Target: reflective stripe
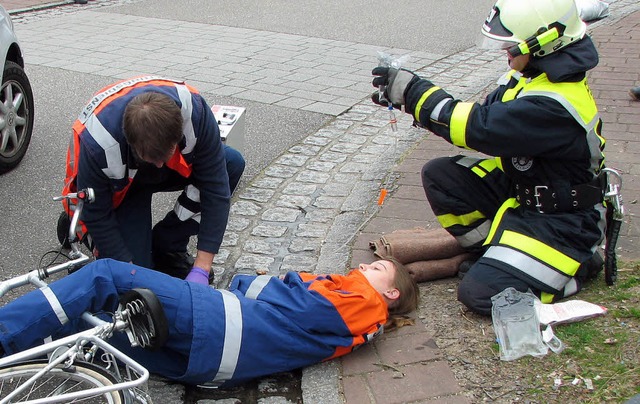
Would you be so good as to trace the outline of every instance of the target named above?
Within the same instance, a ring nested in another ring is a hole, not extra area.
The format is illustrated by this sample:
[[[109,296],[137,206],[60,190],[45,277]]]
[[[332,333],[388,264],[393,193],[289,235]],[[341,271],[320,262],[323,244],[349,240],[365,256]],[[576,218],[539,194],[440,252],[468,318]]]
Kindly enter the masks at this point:
[[[44,296],[47,300],[58,319],[62,326],[70,321],[66,314],[63,308],[58,299],[48,286],[46,286],[40,289]]]
[[[579,112],[575,106],[562,95],[556,92],[548,91],[527,91],[519,96],[542,96],[554,99],[563,106],[576,121],[587,131],[594,127],[599,118],[598,114],[596,112],[595,117],[583,116],[580,112],[587,114],[586,108],[589,106],[582,107]]]
[[[91,115],[84,124],[86,128],[94,139],[104,151],[107,165],[107,167],[102,169],[102,170],[108,178],[115,179],[122,179],[125,177],[126,167],[123,163],[123,161],[119,144],[101,123],[96,115]]]
[[[190,184],[185,187],[184,195],[190,200],[196,202],[200,202],[200,193],[198,189],[194,185]]]
[[[473,171],[478,177],[483,178],[487,175],[487,172],[479,167],[478,166],[470,168],[472,169],[470,170]]]
[[[470,157],[466,156],[457,160],[456,159],[456,164],[464,167],[469,169],[479,177],[482,178],[488,173],[483,169],[481,165],[482,159],[475,157]]]
[[[456,164],[460,165],[473,170],[474,167],[479,167],[485,172],[482,175],[478,174],[479,176],[483,176],[499,167],[499,162],[498,158],[487,159],[483,158],[465,156],[456,160]]]
[[[446,214],[437,216],[438,220],[442,226],[442,227],[447,228],[456,225],[460,225],[467,226],[474,223],[479,220],[487,217],[479,211],[475,211],[462,215]]]
[[[447,98],[438,103],[434,109],[432,111],[430,117],[431,120],[435,120],[437,121],[439,117],[441,111],[443,107],[454,99],[451,98]]]
[[[508,101],[514,100],[518,94],[527,83],[527,79],[523,77],[519,77],[521,78],[518,78],[518,83],[512,88],[506,90],[503,95],[501,101],[505,102]]]
[[[174,211],[179,219],[182,221],[185,221],[189,219],[193,219],[200,224],[201,216],[200,212],[194,212],[190,210],[181,204],[180,203],[180,198],[175,202]],[[185,187],[183,195],[191,201],[199,203],[200,201],[200,192],[194,185],[190,184]]]
[[[564,273],[568,276],[574,276],[581,264],[572,258],[550,246],[531,237],[505,229],[499,241],[499,244],[509,246],[517,249],[535,258]]]
[[[517,250],[508,247],[498,246],[491,246],[483,256],[484,257],[494,259],[498,261],[503,262],[520,271],[540,281],[544,284],[560,292],[571,278],[559,272],[537,260]]]
[[[492,172],[493,171],[497,168],[498,168],[498,161],[494,158],[492,159],[488,159],[482,160],[479,164],[479,166],[483,168],[488,173]]]
[[[220,289],[221,297],[222,295],[225,314],[225,329],[221,361],[218,371],[212,382],[214,385],[218,385],[227,380],[231,379],[236,369],[242,345],[242,332],[243,328],[242,311],[240,303],[237,297],[231,292]]]
[[[179,220],[184,221],[191,219],[196,221],[197,223],[201,223],[201,212],[194,212],[188,209],[176,202],[174,207],[174,211],[177,216]]]
[[[454,107],[450,121],[450,137],[452,144],[460,147],[469,148],[466,143],[466,129],[470,113],[475,103],[464,102],[460,102]]]
[[[462,247],[470,247],[485,241],[490,230],[492,222],[488,220],[479,226],[471,230],[465,234],[460,236],[455,236],[456,239]]]
[[[472,157],[466,156],[457,160],[456,159],[456,164],[460,165],[467,168],[471,168],[476,165],[479,164],[477,163],[483,159],[481,159],[476,157]]]
[[[420,113],[422,106],[428,97],[434,93],[435,91],[440,90],[440,87],[434,86],[428,90],[424,93],[423,93],[418,102],[415,109],[414,114],[416,121],[420,122]]]
[[[522,74],[516,70],[512,69],[504,74],[497,80],[496,84],[499,85],[506,85],[510,82],[512,78],[516,80],[519,80],[522,76]]]
[[[595,172],[600,168],[600,163],[604,158],[602,151],[604,147],[605,141],[596,131],[596,127],[600,121],[600,117],[593,97],[587,86],[587,80],[585,79],[577,83],[550,83],[545,73],[532,81],[530,86],[531,90],[526,89],[517,97],[532,96],[541,96],[553,99],[562,105],[569,113],[585,130],[587,143],[589,147],[591,158],[591,164],[590,169]]]
[[[565,286],[563,293],[563,297],[568,297],[574,295],[579,292],[579,288],[578,281],[574,278],[572,278]]]
[[[95,95],[83,109],[77,119],[85,125],[85,122],[94,111],[97,106],[108,97],[120,91],[125,88],[133,86],[139,83],[157,80],[166,80],[168,79],[163,79],[157,76],[141,76],[143,77],[138,77],[118,83],[102,92]]]
[[[192,121],[193,104],[192,103],[192,94],[189,90],[186,85],[180,85],[176,84],[176,89],[182,105],[181,112],[183,120],[183,134],[185,137],[186,145],[181,151],[182,155],[192,152],[196,143],[196,139]]]
[[[553,302],[555,295],[550,293],[545,292],[541,292],[541,294],[540,298],[541,302],[545,304],[549,304],[553,303]]]
[[[251,283],[245,294],[245,297],[255,300],[264,288],[269,282],[273,276],[265,275],[258,275]]]
[[[504,172],[503,164],[502,163],[502,158],[500,157],[495,157],[496,166],[499,170]]]
[[[578,282],[575,278],[571,278],[564,288],[562,292],[562,297],[568,297],[574,295],[579,292],[580,288],[579,287]],[[541,292],[541,295],[540,299],[542,303],[549,304],[554,302],[555,295],[550,293],[545,292]]]
[[[491,229],[486,239],[490,242],[494,236],[499,223],[501,222],[505,212],[509,209],[518,207],[520,205],[515,198],[509,198],[505,200],[498,210],[496,214],[493,219],[493,223],[496,224]]]

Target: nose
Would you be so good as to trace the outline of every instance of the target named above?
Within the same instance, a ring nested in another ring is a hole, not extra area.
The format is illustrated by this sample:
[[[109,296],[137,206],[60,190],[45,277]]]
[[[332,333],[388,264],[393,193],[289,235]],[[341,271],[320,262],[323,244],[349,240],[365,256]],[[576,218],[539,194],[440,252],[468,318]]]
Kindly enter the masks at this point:
[[[367,267],[365,264],[359,264],[359,270],[364,271],[366,271]]]

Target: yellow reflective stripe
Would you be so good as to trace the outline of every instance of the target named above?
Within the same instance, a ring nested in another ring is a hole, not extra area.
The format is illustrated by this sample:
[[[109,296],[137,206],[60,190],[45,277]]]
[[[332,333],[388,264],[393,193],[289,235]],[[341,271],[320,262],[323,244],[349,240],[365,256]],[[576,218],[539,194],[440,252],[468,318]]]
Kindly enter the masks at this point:
[[[527,78],[521,77],[518,81],[518,82],[513,88],[507,89],[503,95],[501,100],[504,102],[514,100],[515,98],[518,94],[521,89],[527,84],[526,82]]]
[[[596,103],[590,90],[586,78],[579,82],[573,82],[551,83],[546,74],[542,74],[535,78],[526,86],[521,95],[547,96],[557,101],[584,127],[589,130],[594,119],[598,112]]]
[[[490,172],[497,168],[497,161],[494,159],[487,159],[482,161],[479,165],[489,173]]]
[[[518,207],[520,205],[515,198],[506,199],[498,210],[493,220],[493,224],[485,242],[485,244],[488,244],[490,240],[494,237],[497,226],[495,226],[501,222],[503,216],[507,209],[514,208]]]
[[[528,46],[526,42],[522,42],[517,46],[522,54],[522,55],[526,55],[526,54],[530,53],[529,47]]]
[[[553,302],[554,296],[555,295],[545,292],[541,292],[541,296],[540,298],[541,302],[545,304],[549,304]]]
[[[487,172],[479,167],[476,166],[471,168],[471,172],[472,170],[478,177],[483,178],[485,175],[486,177]]]
[[[504,172],[502,161],[502,158],[500,157],[495,157],[496,165],[496,167],[500,169],[500,170]]]
[[[537,36],[536,39],[541,47],[545,46],[546,45],[559,38],[559,34],[557,28],[553,28]]]
[[[433,87],[432,87],[424,93],[423,93],[418,102],[415,109],[414,114],[416,121],[420,122],[420,112],[422,108],[422,106],[428,97],[430,96],[436,91],[440,89],[440,87],[435,86]]]
[[[474,103],[460,102],[454,107],[450,121],[450,138],[453,145],[468,148],[466,141],[466,129],[469,115]]]
[[[485,159],[478,161],[477,165],[470,167],[471,171],[475,173],[478,177],[483,178],[489,173],[496,169],[498,165],[497,159]]]
[[[467,226],[481,219],[487,218],[480,211],[475,211],[470,213],[462,215],[458,215],[448,214],[436,216],[441,225],[445,228],[450,227],[454,225],[460,225]]]
[[[568,275],[573,276],[579,267],[579,262],[566,255],[552,247],[528,236],[507,230],[503,232],[499,242],[500,244],[509,246],[526,253],[538,259]]]

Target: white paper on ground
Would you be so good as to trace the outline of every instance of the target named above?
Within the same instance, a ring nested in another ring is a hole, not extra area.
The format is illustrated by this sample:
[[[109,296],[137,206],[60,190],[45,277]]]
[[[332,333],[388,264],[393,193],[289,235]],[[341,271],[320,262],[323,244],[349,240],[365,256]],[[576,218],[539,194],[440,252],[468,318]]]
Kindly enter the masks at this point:
[[[580,321],[584,319],[600,316],[606,314],[607,310],[605,307],[595,304],[580,300],[573,300],[551,304],[539,304],[539,322],[544,325],[574,322]]]

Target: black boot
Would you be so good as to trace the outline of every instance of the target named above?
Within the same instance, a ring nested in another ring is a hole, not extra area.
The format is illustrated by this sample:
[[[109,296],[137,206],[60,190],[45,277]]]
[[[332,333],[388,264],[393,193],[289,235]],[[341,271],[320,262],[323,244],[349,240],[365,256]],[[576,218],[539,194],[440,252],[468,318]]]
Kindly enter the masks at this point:
[[[194,258],[186,252],[175,252],[153,253],[154,269],[180,279],[185,279],[193,267],[194,262]]]
[[[591,259],[581,264],[576,274],[576,277],[586,280],[593,279],[597,278],[598,274],[603,270],[604,266],[604,260],[601,254],[597,250]]]

